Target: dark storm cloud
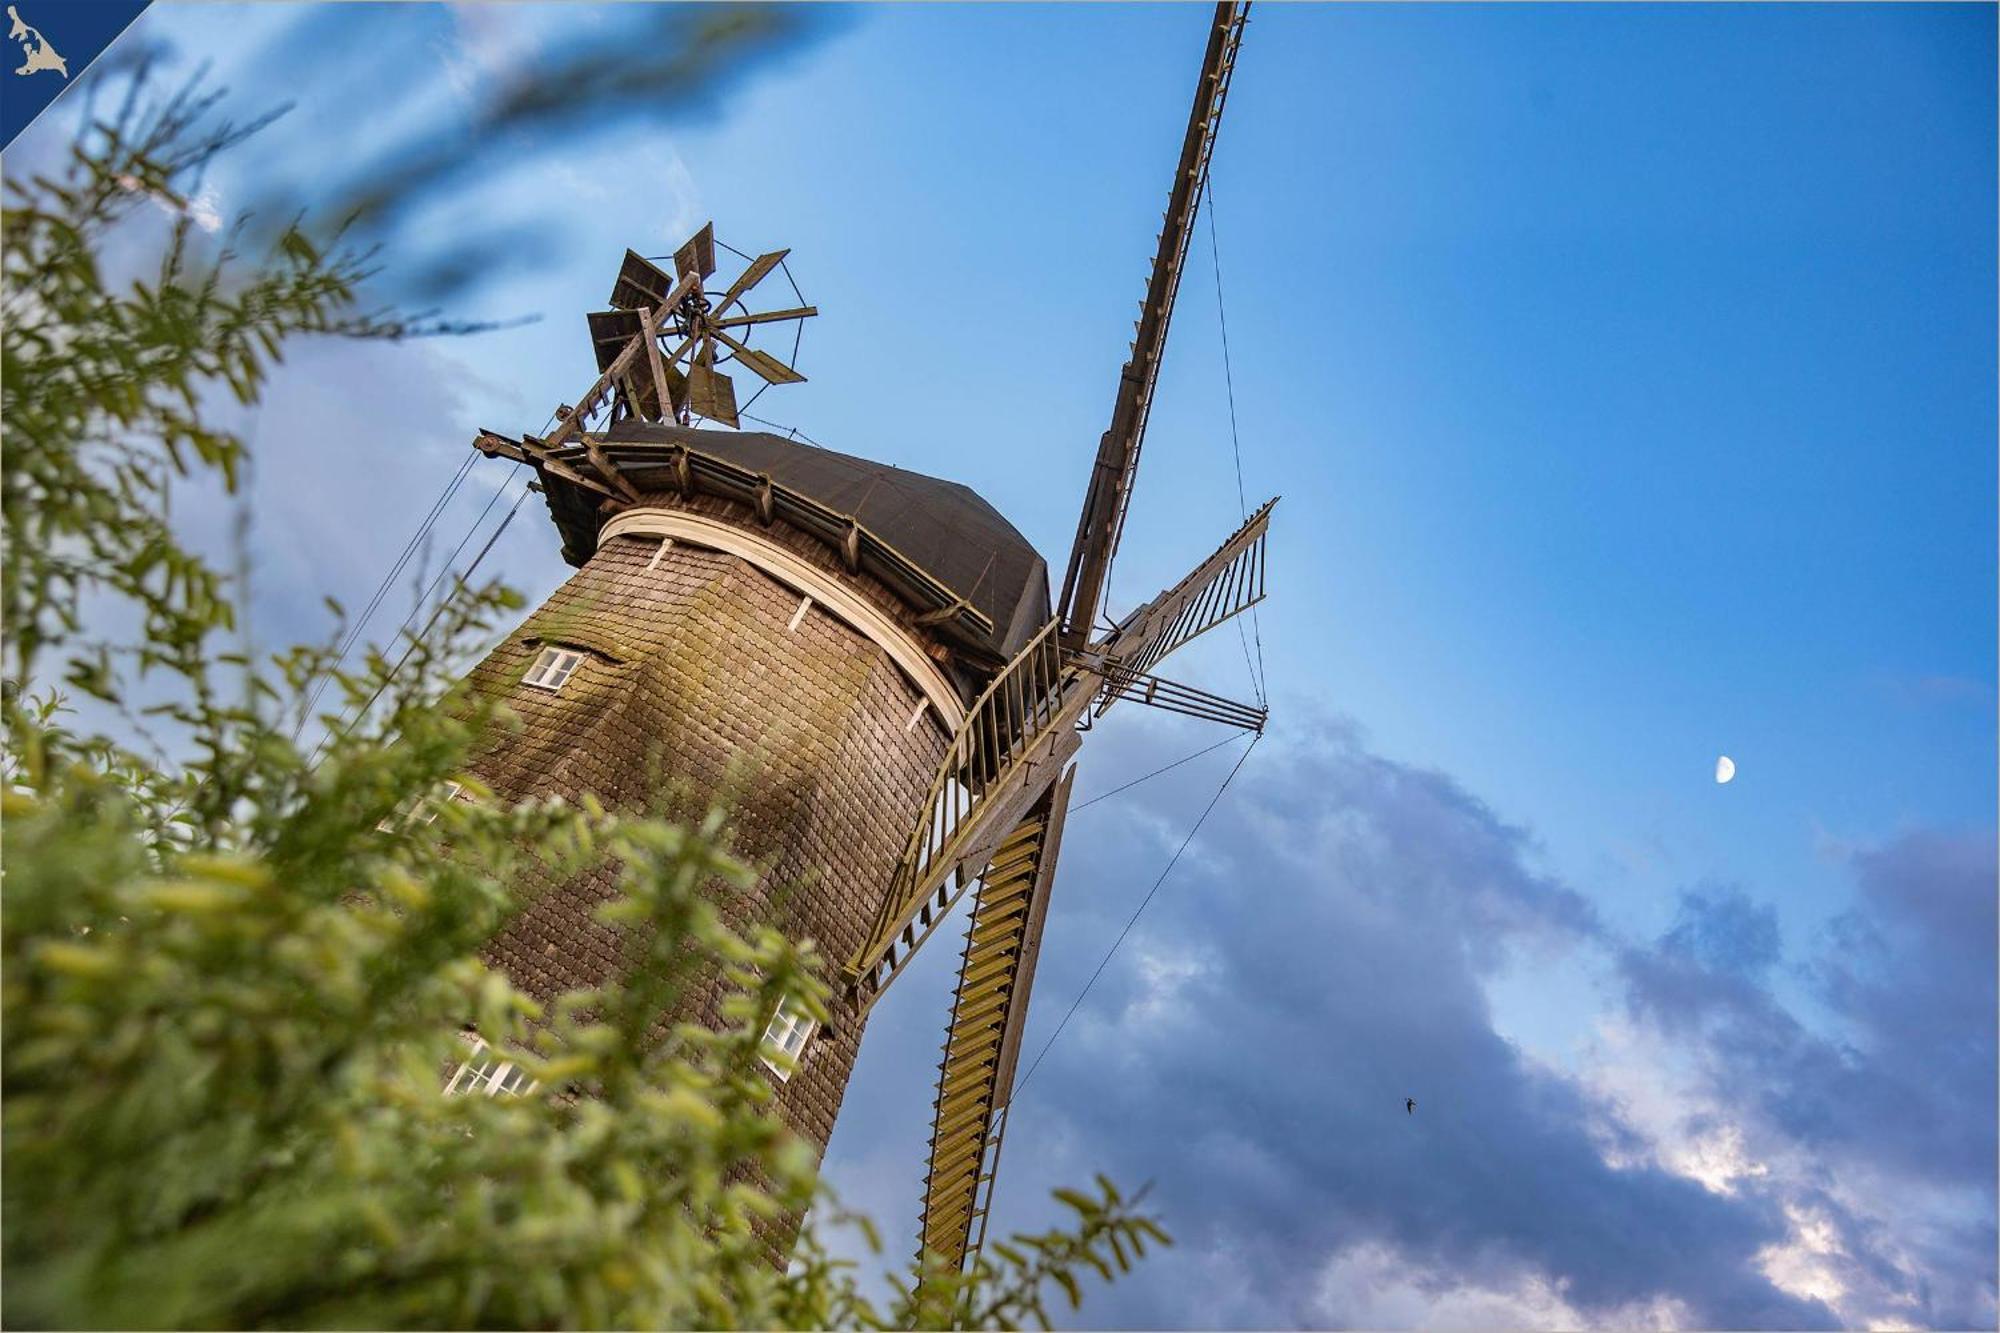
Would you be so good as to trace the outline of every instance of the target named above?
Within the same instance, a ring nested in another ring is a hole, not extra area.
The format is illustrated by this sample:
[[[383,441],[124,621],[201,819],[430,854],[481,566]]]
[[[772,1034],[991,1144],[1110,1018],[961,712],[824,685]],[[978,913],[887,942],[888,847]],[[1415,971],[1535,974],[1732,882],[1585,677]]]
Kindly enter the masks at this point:
[[[1996,1166],[1991,1116],[1995,1081],[1994,857],[1988,838],[1925,832],[1853,855],[1861,902],[1834,922],[1825,951],[1808,972],[1821,996],[1848,1029],[1846,1041],[1832,1041],[1807,1030],[1770,996],[1728,967],[1683,948],[1686,932],[1713,932],[1709,906],[1692,896],[1684,904],[1683,922],[1653,950],[1629,949],[1621,961],[1632,1012],[1676,1034],[1698,1035],[1717,1081],[1734,1083],[1792,1138],[1815,1149],[1855,1152],[1933,1182],[1991,1181]]]
[[[1692,959],[1718,972],[1756,977],[1779,958],[1780,944],[1776,913],[1769,905],[1756,905],[1739,888],[1725,886],[1707,891],[1684,893],[1679,918],[1662,941],[1662,950]]]
[[[1450,778],[1369,755],[1348,729],[1324,725],[1290,751],[1257,756],[1202,833],[1202,854],[1154,905],[1015,1111],[1010,1145],[1048,1134],[1074,1148],[1021,1174],[1098,1164],[1119,1180],[1156,1179],[1156,1201],[1180,1245],[1083,1311],[1086,1321],[1144,1325],[1341,1324],[1361,1317],[1320,1280],[1330,1259],[1364,1246],[1387,1247],[1402,1263],[1464,1285],[1505,1291],[1538,1276],[1584,1317],[1606,1318],[1673,1300],[1697,1324],[1732,1328],[1831,1324],[1834,1312],[1776,1289],[1754,1259],[1788,1235],[1783,1207],[1770,1196],[1725,1196],[1651,1165],[1613,1169],[1600,1149],[1603,1112],[1575,1082],[1532,1064],[1494,1030],[1483,983],[1515,950],[1538,956],[1602,941],[1603,930],[1585,898],[1533,867],[1533,844]],[[1130,911],[1133,827],[1070,841],[1063,889],[1105,900],[1109,919]],[[1752,962],[1769,952],[1761,915],[1725,899],[1685,939],[1709,955]],[[1075,993],[1077,963],[1066,960],[1037,980],[1043,1007]],[[1047,1030],[1044,1008],[1028,1039],[1033,1051]],[[1731,914],[1750,929],[1742,941],[1728,936]]]
[[[1855,1171],[1890,1176],[1899,1192],[1960,1196],[1963,1211],[1897,1229],[1855,1214],[1830,1189],[1813,1191],[1812,1202],[1838,1221],[1852,1282],[1899,1298],[1915,1318],[1941,1327],[1991,1324],[1994,1299],[1995,1045],[1995,857],[1991,836],[1921,831],[1851,854],[1859,900],[1836,920],[1805,976],[1840,1024],[1838,1040],[1808,1029],[1723,957],[1687,945],[1726,932],[1721,917],[1740,914],[1733,903],[1688,896],[1680,922],[1654,949],[1627,949],[1620,960],[1630,1012],[1697,1053],[1710,1095],[1731,1105],[1760,1141],[1804,1153],[1830,1187]],[[1889,1243],[1919,1254],[1900,1276],[1876,1252]]]
[[[1178,1247],[1083,1308],[1087,1324],[1261,1326],[1425,1321],[1448,1308],[1477,1322],[1682,1320],[1702,1327],[1798,1327],[1889,1318],[1946,1327],[1991,1326],[1994,1308],[1994,856],[1990,837],[1921,832],[1851,854],[1857,896],[1803,963],[1787,971],[1775,912],[1736,886],[1707,883],[1684,894],[1675,923],[1650,945],[1612,938],[1581,895],[1537,868],[1534,842],[1448,777],[1370,755],[1348,728],[1324,725],[1288,752],[1256,755],[1016,1103],[1001,1227],[1039,1222],[1030,1200],[1044,1188],[1098,1168],[1127,1183],[1148,1179]],[[1485,987],[1507,959],[1554,960],[1568,954],[1606,960],[1627,1020],[1658,1040],[1647,1056],[1693,1079],[1663,1127],[1632,1122],[1604,1086],[1529,1061],[1495,1030]],[[1206,797],[1194,778],[1071,833],[1027,1050],[1038,1049]],[[1811,988],[1839,1029],[1832,1037],[1801,1024],[1770,989],[1786,977]],[[1676,1151],[1704,1141],[1737,1144],[1744,1155],[1703,1186]],[[1383,1304],[1372,1286],[1387,1269],[1418,1303]],[[1441,1304],[1465,1290],[1492,1297],[1484,1304]]]

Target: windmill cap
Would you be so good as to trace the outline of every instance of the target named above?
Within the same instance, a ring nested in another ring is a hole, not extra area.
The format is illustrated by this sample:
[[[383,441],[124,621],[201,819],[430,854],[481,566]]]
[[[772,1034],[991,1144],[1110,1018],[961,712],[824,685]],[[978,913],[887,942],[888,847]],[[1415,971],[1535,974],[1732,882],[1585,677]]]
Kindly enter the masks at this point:
[[[598,442],[620,472],[641,490],[674,490],[672,452],[682,448],[725,465],[723,471],[762,479],[855,523],[917,571],[943,589],[920,594],[903,579],[883,579],[920,613],[939,610],[939,590],[946,605],[961,599],[977,613],[952,636],[1000,661],[1010,659],[1050,618],[1047,563],[1019,531],[987,501],[967,486],[763,432],[704,430],[627,419],[611,427]],[[551,512],[564,537],[564,558],[579,565],[593,553],[602,521],[593,496],[553,473],[545,474]],[[714,478],[696,467],[697,487],[731,493],[728,477]]]

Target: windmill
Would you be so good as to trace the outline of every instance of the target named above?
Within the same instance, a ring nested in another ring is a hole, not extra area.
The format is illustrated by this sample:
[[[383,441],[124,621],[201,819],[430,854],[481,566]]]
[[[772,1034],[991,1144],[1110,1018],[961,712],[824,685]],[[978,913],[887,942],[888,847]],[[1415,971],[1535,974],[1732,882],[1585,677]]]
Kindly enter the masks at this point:
[[[936,1095],[922,1218],[922,1248],[961,1267],[981,1246],[1078,751],[1094,721],[1128,700],[1261,733],[1267,712],[1155,674],[1170,653],[1263,600],[1270,501],[1160,595],[1114,620],[1100,618],[1137,471],[1170,318],[1249,6],[1217,5],[1145,296],[1084,499],[1059,598],[1051,605],[1046,564],[1006,520],[967,488],[765,433],[694,428],[698,421],[739,426],[729,363],[773,386],[804,378],[750,338],[817,312],[806,303],[754,313],[745,300],[789,252],[763,253],[712,298],[716,240],[707,225],[673,255],[673,274],[628,250],[607,310],[588,317],[600,375],[545,438],[480,432],[475,447],[534,468],[576,574],[474,673],[488,688],[507,690],[526,727],[480,759],[479,775],[502,796],[590,791],[608,803],[652,797],[648,747],[705,790],[729,787],[747,756],[760,776],[739,790],[738,827],[771,884],[799,876],[815,887],[782,903],[763,886],[724,911],[779,922],[843,962],[832,1022],[819,1030],[796,1010],[771,1017],[779,1113],[824,1148],[868,1013],[964,896],[973,898]],[[614,954],[590,914],[604,889],[585,878],[538,895],[492,947],[490,960],[535,994],[601,982]],[[720,990],[693,998],[680,1018],[720,1022]]]

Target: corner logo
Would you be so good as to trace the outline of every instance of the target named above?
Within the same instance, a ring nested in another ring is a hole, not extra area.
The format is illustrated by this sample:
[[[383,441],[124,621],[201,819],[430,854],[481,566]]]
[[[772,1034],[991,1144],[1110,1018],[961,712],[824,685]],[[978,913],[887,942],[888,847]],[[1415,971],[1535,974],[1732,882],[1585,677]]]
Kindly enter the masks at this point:
[[[28,75],[44,71],[59,72],[65,81],[70,75],[64,58],[49,45],[39,30],[25,23],[18,14],[14,5],[8,4],[5,9],[10,22],[8,37],[22,45],[23,64],[14,70],[15,75]]]

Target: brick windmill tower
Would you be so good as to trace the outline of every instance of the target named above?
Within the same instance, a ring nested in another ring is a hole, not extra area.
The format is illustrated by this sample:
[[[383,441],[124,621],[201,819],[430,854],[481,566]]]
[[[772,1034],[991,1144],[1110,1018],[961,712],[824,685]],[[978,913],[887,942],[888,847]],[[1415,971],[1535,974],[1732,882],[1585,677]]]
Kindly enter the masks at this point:
[[[601,374],[546,438],[480,433],[477,449],[534,468],[575,574],[477,669],[476,679],[506,694],[526,726],[477,765],[501,797],[593,793],[610,808],[650,809],[731,799],[738,853],[765,870],[760,883],[724,910],[812,939],[844,965],[828,1029],[782,1007],[767,1031],[781,1115],[824,1150],[871,1008],[964,894],[973,900],[936,1103],[921,1244],[960,1264],[980,1245],[1077,752],[1093,721],[1123,699],[1261,731],[1266,712],[1152,674],[1169,652],[1262,600],[1268,503],[1176,584],[1119,620],[1100,620],[1105,582],[1122,529],[1174,300],[1248,7],[1218,4],[1135,338],[1093,466],[1059,596],[1052,608],[1046,562],[995,508],[964,486],[767,434],[741,430],[730,365],[774,386],[804,378],[753,340],[817,312],[806,304],[752,311],[751,291],[784,266],[785,250],[749,259],[733,282],[719,283],[713,227],[705,227],[663,267],[628,251],[606,311],[588,317]],[[591,918],[611,884],[587,876],[536,897],[492,946],[489,960],[539,999],[613,979],[621,956],[612,932]],[[508,1090],[508,1066],[493,1057],[475,1070],[491,1090]],[[673,1018],[718,1020],[712,993]]]

